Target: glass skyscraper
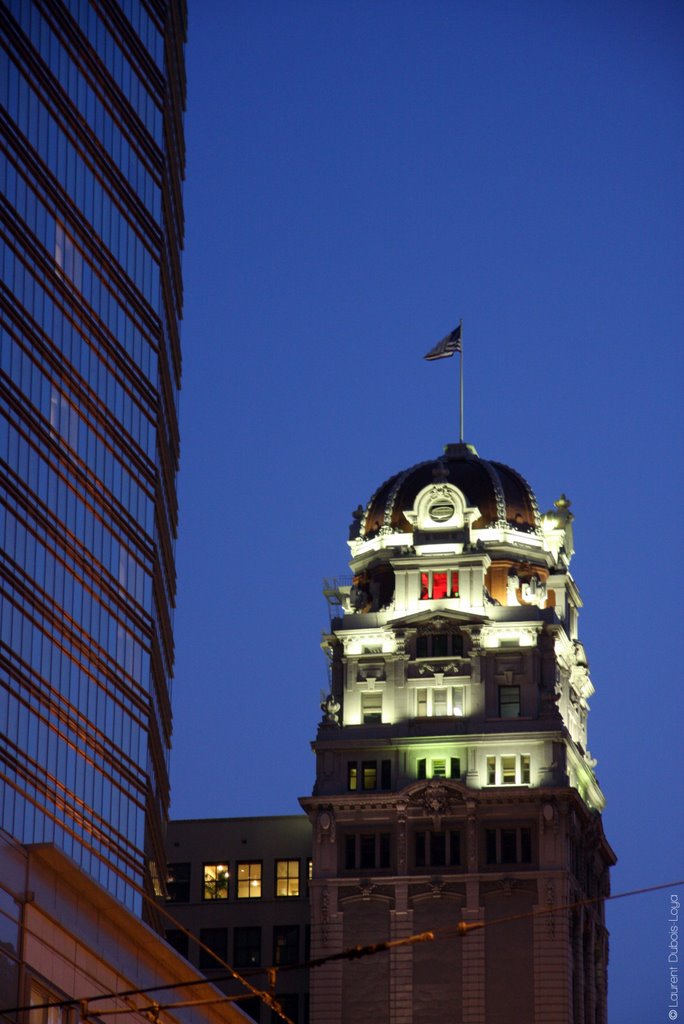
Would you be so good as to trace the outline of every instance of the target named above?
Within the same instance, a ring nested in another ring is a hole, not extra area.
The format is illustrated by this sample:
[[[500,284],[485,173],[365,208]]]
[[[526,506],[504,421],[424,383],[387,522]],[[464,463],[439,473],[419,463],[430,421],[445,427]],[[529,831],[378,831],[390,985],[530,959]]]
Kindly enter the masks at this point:
[[[164,864],[163,835],[168,805],[168,756],[171,728],[169,688],[173,664],[174,547],[178,450],[177,404],[180,370],[181,277],[185,7],[183,0],[4,0],[0,5],[1,176],[0,422],[0,826],[22,843],[54,842],[135,913],[143,912],[144,892],[153,895]]]

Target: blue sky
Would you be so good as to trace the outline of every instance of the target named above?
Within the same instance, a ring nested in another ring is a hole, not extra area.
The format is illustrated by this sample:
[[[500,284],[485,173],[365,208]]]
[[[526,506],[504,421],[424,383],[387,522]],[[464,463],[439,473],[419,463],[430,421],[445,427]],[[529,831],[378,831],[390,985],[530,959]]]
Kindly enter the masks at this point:
[[[421,355],[463,317],[465,353],[465,436],[483,456],[510,463],[528,478],[544,510],[565,490],[576,514],[573,571],[585,602],[580,625],[596,689],[589,721],[590,745],[608,804],[603,824],[620,860],[612,876],[614,892],[684,877],[682,818],[682,440],[681,421],[684,201],[684,6],[674,2],[335,2],[191,0],[189,22],[184,351],[174,748],[172,757],[173,817],[208,817],[295,812],[315,778],[311,749],[326,675],[318,641],[328,622],[321,578],[346,573],[350,514],[392,472],[438,453],[458,435],[457,361],[425,363]],[[611,904],[611,1023],[666,1019],[668,892]]]

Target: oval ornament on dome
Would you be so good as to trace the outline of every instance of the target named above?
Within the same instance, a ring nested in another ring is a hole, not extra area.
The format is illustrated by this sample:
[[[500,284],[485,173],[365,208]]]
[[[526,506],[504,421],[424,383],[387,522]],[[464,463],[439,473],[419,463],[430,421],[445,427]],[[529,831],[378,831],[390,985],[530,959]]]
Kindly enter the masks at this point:
[[[448,521],[454,514],[456,510],[454,504],[448,500],[440,499],[432,503],[429,508],[429,516],[434,522],[441,523]]]

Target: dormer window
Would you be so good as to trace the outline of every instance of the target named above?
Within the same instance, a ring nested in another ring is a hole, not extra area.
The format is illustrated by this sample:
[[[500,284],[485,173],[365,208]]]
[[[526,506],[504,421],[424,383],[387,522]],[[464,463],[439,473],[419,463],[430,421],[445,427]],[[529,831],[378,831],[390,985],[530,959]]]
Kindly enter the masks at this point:
[[[459,597],[459,575],[457,570],[435,571],[429,570],[421,572],[421,585],[420,600],[436,600]]]

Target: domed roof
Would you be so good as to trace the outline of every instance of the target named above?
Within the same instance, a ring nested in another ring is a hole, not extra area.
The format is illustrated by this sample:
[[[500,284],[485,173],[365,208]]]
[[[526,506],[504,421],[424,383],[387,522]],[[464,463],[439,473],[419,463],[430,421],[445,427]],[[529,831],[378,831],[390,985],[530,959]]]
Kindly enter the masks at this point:
[[[412,527],[403,512],[413,509],[417,495],[431,484],[452,484],[462,492],[468,505],[477,508],[480,514],[472,523],[474,530],[493,526],[513,528],[523,532],[535,532],[542,528],[536,499],[529,485],[521,475],[506,465],[480,458],[473,446],[461,443],[446,446],[443,456],[414,465],[392,476],[377,489],[360,519],[360,538],[369,539],[381,532],[390,533],[411,532]]]

